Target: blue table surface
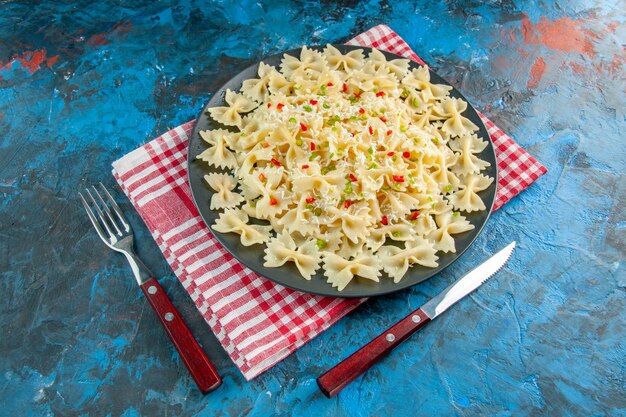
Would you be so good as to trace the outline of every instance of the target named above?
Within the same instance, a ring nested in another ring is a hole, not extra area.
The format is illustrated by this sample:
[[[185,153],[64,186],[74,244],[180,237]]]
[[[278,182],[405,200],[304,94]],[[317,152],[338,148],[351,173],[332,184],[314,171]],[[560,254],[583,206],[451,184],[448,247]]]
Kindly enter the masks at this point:
[[[618,2],[585,0],[564,2],[518,1],[469,2],[436,0],[419,5],[383,0],[334,2],[268,1],[218,2],[161,1],[89,2],[3,2],[0,12],[0,223],[1,328],[0,347],[0,415],[122,415],[293,416],[534,415],[583,416],[626,415],[625,280],[624,264],[626,181],[624,12]],[[137,230],[139,254],[153,270],[224,377],[223,387],[204,398],[197,389],[136,285],[123,258],[107,250],[94,233],[77,198],[77,191],[100,181],[112,187],[111,162],[168,129],[194,118],[215,89],[232,75],[262,57],[305,44],[340,43],[381,22],[390,25],[423,58],[548,168],[549,173],[491,217],[482,235],[461,260],[435,278],[405,291],[373,299],[258,378],[247,383],[212,335],[129,203],[119,198]],[[332,400],[327,399],[316,389],[315,378],[446,286],[452,280],[513,239],[519,243],[513,259],[495,278],[429,325]]]

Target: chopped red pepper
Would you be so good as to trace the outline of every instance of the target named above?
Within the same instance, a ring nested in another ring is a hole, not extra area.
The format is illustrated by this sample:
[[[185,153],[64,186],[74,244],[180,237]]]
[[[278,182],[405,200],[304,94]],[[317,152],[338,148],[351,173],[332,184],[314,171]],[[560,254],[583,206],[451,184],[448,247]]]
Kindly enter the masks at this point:
[[[272,206],[274,206],[278,204],[278,201],[274,198],[270,198],[269,204]]]
[[[267,103],[267,108],[270,108],[271,107],[271,103]]]
[[[388,225],[388,219],[386,215],[383,215],[381,219],[381,223],[384,225]]]
[[[281,110],[284,106],[284,104],[282,103],[278,103],[276,107],[277,107],[278,110]]]
[[[380,120],[385,123],[387,122],[387,119],[384,117],[379,117]]]
[[[311,142],[310,145],[310,149],[311,151],[315,151],[316,150],[316,146],[314,142]]]
[[[344,203],[344,208],[346,208],[346,209],[350,207],[352,203],[350,200],[346,200]]]
[[[261,182],[264,182],[265,180],[265,176],[262,172],[258,177]]]
[[[358,181],[357,180],[356,176],[352,173],[349,174],[349,179],[354,182]]]
[[[402,156],[405,158],[410,158],[411,155],[410,152],[406,151],[402,153]]]
[[[302,165],[302,169],[308,169],[309,167],[309,165],[305,164],[306,165]]]
[[[270,146],[269,143],[265,142],[262,144],[263,149],[264,148],[268,148]]]
[[[361,94],[360,93],[356,94],[358,93],[354,93],[354,96],[359,99],[361,98]]]
[[[326,85],[329,87],[332,87],[333,85],[333,83],[332,82],[328,82]]]
[[[308,197],[310,198],[306,198],[306,200],[305,200],[307,204],[310,204],[316,201],[316,198],[314,197]]]
[[[303,132],[305,132],[307,130],[307,126],[302,123],[300,123],[300,127]]]
[[[360,114],[364,114],[365,110],[363,108],[359,108],[359,110],[358,110]]]
[[[415,220],[420,216],[420,212],[418,211],[414,211],[413,213],[412,211],[410,218],[411,220]]]
[[[401,183],[402,182],[404,182],[404,176],[400,175],[392,175],[393,181]]]
[[[389,152],[387,155],[387,156],[392,157],[394,156],[394,152]]]
[[[388,136],[392,134],[392,130],[388,130],[386,133],[387,137]]]
[[[385,92],[381,91],[377,93],[376,92],[376,97],[380,97],[385,95]]]
[[[368,129],[369,130],[369,134],[372,135],[373,135],[373,129],[370,125]]]
[[[344,93],[347,92],[348,88],[347,84],[343,83],[342,90]]]
[[[279,167],[283,164],[277,160],[273,158],[270,161],[272,164],[278,167]]]
[[[310,102],[311,105],[315,105],[319,102],[317,100],[311,99]]]

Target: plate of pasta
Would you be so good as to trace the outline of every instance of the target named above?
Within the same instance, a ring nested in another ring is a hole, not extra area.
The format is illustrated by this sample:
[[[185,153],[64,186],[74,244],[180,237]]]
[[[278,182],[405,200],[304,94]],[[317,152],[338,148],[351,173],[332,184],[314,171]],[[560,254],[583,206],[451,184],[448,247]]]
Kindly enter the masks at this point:
[[[213,95],[197,119],[188,147],[188,176],[193,198],[200,214],[216,239],[242,264],[270,280],[301,291],[327,296],[360,297],[379,295],[401,290],[430,278],[459,258],[478,236],[491,213],[496,193],[497,165],[492,142],[478,114],[458,91],[429,69],[397,55],[371,48],[342,45],[299,48],[266,58],[237,74]]]

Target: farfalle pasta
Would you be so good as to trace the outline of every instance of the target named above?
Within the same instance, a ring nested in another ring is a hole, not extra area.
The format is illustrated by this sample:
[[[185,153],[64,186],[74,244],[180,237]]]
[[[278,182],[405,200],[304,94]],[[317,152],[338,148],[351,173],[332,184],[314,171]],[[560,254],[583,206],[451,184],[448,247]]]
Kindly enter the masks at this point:
[[[450,96],[451,87],[432,83],[426,67],[410,69],[408,59],[388,60],[381,51],[356,49],[344,54],[332,45],[320,51],[303,47],[298,57],[285,55],[279,68],[260,63],[257,78],[244,81],[240,92],[226,91],[226,106],[209,109],[208,114],[224,128],[199,132],[209,147],[197,157],[218,169],[230,170],[229,174],[212,174],[205,177],[209,186],[216,191],[211,201],[211,209],[224,209],[212,228],[218,232],[239,234],[243,245],[265,244],[264,263],[265,267],[279,267],[292,262],[304,279],[310,279],[321,269],[329,284],[341,291],[356,277],[372,280],[391,279],[398,283],[413,265],[429,268],[438,267],[438,252],[456,252],[454,236],[475,228],[461,213],[487,210],[479,194],[492,184],[494,179],[480,173],[491,165],[478,157],[488,144],[476,135],[478,127],[462,114],[468,107],[465,101]]]
[[[205,175],[204,178],[207,183],[215,192],[211,198],[210,207],[213,210],[235,207],[244,201],[244,197],[232,191],[235,188],[236,184],[234,177],[228,175],[213,173],[214,174]]]

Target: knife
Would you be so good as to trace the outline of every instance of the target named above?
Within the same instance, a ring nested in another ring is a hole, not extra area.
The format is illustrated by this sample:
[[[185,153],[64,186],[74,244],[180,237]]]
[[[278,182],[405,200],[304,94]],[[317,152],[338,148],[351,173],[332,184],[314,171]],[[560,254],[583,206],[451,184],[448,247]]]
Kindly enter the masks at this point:
[[[477,267],[453,283],[422,306],[404,318],[363,347],[331,369],[316,379],[320,390],[329,398],[334,397],[337,393],[354,380],[414,333],[445,311],[451,306],[472,292],[496,273],[509,259],[517,243],[511,242],[510,244]]]

